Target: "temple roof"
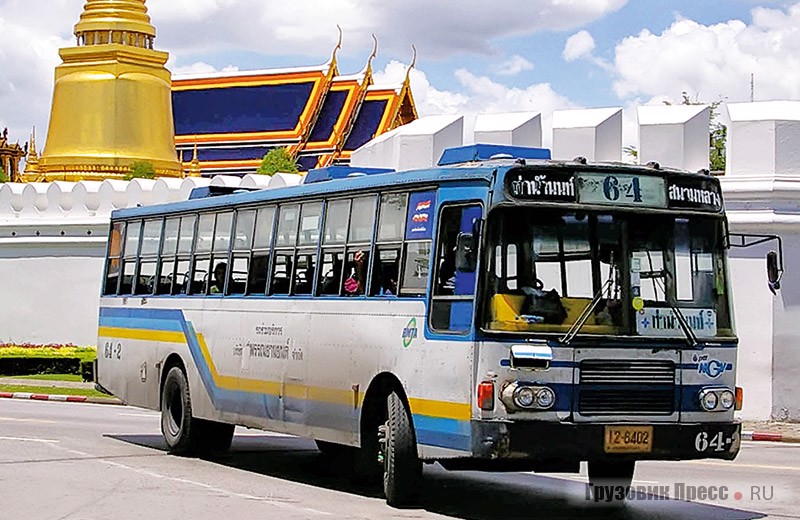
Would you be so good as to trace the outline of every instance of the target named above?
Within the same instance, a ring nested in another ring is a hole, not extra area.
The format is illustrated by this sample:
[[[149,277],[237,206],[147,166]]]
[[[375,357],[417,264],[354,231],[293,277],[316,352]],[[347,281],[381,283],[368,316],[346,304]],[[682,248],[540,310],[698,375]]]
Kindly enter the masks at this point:
[[[266,152],[277,146],[286,146],[303,170],[349,161],[350,144],[366,142],[374,136],[415,119],[416,114],[407,81],[398,86],[374,86],[371,65],[375,50],[363,70],[355,74],[339,75],[335,50],[330,62],[319,66],[185,75],[174,77],[172,90],[176,146],[184,164],[184,169],[188,171],[195,147],[202,174],[235,173],[243,174],[254,172]]]

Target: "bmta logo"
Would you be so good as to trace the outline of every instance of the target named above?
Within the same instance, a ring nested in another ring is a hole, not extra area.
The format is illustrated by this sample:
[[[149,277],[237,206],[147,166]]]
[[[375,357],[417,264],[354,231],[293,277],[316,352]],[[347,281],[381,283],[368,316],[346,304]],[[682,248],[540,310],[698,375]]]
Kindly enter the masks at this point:
[[[403,347],[405,348],[409,347],[413,340],[418,337],[418,330],[416,320],[415,318],[411,318],[407,325],[402,332],[402,339]]]
[[[694,356],[696,361],[698,362],[698,373],[703,374],[713,379],[718,377],[727,371],[733,370],[733,364],[715,359],[708,359],[707,355],[702,356]]]

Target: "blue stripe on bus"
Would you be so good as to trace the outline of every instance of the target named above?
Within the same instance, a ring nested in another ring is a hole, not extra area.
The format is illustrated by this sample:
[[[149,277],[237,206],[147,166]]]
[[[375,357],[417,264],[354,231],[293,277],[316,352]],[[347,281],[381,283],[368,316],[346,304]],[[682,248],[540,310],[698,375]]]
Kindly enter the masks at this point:
[[[417,441],[421,444],[465,451],[471,451],[471,426],[469,421],[464,421],[453,419],[432,417],[414,414],[413,420]]]
[[[150,330],[178,332],[184,331],[181,323],[172,319],[135,318],[126,318],[105,316],[101,316],[99,322],[101,327],[127,328],[131,329]]]

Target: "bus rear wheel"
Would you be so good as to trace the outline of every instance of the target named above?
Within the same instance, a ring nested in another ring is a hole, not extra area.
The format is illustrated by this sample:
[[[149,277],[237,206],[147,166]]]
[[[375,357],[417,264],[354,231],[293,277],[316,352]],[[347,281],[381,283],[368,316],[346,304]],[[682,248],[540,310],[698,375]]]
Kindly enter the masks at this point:
[[[234,425],[195,418],[192,414],[192,407],[188,381],[184,370],[178,366],[174,366],[168,372],[164,382],[161,398],[161,430],[170,452],[176,455],[218,455],[228,450],[232,441],[234,429]]]
[[[382,437],[384,470],[383,480],[386,499],[388,504],[392,506],[402,506],[412,504],[418,500],[422,475],[422,464],[418,457],[416,442],[409,411],[402,399],[393,391],[387,398],[387,420],[383,427]]]
[[[595,501],[600,501],[616,503],[622,503],[629,492],[632,483],[635,467],[635,461],[588,461],[588,472],[590,487],[593,493]]]

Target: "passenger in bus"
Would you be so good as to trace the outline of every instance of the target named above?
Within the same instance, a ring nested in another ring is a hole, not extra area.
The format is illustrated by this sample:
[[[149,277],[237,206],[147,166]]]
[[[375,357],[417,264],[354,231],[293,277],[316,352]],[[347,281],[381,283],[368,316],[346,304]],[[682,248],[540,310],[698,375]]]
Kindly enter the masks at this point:
[[[214,279],[211,285],[210,290],[210,294],[218,294],[223,293],[224,289],[225,280],[227,272],[227,262],[219,262],[215,267],[213,271],[213,275]]]
[[[456,256],[455,249],[445,254],[441,261],[439,269],[439,275],[437,283],[437,295],[453,295],[455,290],[456,267],[455,256]]]
[[[397,289],[398,267],[396,260],[395,262],[387,263],[382,265],[381,274],[380,294],[384,296],[390,296],[397,295]]]
[[[327,295],[339,295],[339,284],[340,284],[343,267],[343,260],[337,255],[333,261],[332,268],[327,272],[324,275],[321,283],[320,294]]]
[[[345,294],[352,296],[364,294],[365,283],[366,279],[366,270],[368,262],[368,255],[361,250],[355,252],[352,262],[349,262],[347,270],[348,276],[345,280],[344,285]]]

